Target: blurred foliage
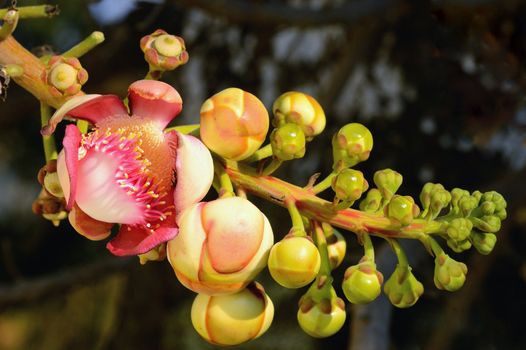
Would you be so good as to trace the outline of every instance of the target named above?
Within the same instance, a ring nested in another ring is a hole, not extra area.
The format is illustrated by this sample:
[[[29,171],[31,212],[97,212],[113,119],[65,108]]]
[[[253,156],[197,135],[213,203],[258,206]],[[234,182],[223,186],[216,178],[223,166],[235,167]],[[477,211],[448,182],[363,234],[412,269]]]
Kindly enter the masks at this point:
[[[411,309],[393,311],[390,344],[392,349],[437,348],[430,340],[441,338],[450,349],[526,349],[522,326],[526,287],[525,188],[523,180],[526,163],[526,99],[526,3],[518,0],[396,1],[294,0],[223,0],[224,12],[205,1],[104,1],[105,7],[93,2],[60,0],[61,15],[52,19],[26,20],[20,23],[14,37],[36,53],[45,43],[58,52],[64,51],[96,29],[106,33],[105,43],[81,59],[90,76],[84,91],[124,95],[130,82],[143,77],[147,70],[138,43],[141,37],[159,28],[185,38],[190,57],[189,64],[164,77],[180,91],[186,106],[177,123],[197,123],[200,104],[210,95],[232,85],[256,93],[269,108],[276,97],[287,90],[301,90],[318,98],[328,117],[327,131],[308,146],[306,157],[281,169],[277,174],[302,185],[315,172],[330,173],[331,158],[328,154],[331,134],[346,122],[361,121],[373,132],[375,145],[370,159],[358,167],[369,180],[376,169],[390,167],[405,175],[401,192],[415,196],[426,181],[441,182],[446,187],[502,191],[509,203],[511,216],[500,237],[497,250],[488,257],[479,258],[469,253],[462,255],[470,270],[465,288],[471,293],[448,294],[433,288],[431,258],[413,269],[424,283],[425,291],[421,301]],[[1,299],[17,292],[16,286],[47,279],[60,271],[80,271],[98,261],[110,259],[103,242],[87,242],[64,223],[58,229],[31,214],[31,201],[38,195],[37,171],[43,164],[37,101],[13,83],[6,102],[0,106],[0,235],[0,349],[212,349],[191,329],[190,308],[193,294],[180,286],[167,263],[139,266],[135,260],[87,278],[75,277],[56,290],[7,302]],[[238,349],[287,349],[342,348],[349,345],[350,328],[327,340],[314,340],[303,334],[295,322],[296,302],[303,291],[289,291],[277,286],[266,274],[260,279],[277,307],[275,321],[267,335]],[[288,230],[287,212],[255,200],[268,215],[277,237]],[[369,15],[328,16],[350,3],[369,11]],[[291,22],[265,21],[265,9],[271,8],[290,15]],[[351,251],[343,266],[357,262],[360,254],[353,234],[347,236]],[[234,16],[248,7],[232,8],[232,17],[224,16],[229,7],[244,2],[259,10]],[[308,10],[322,15],[298,20],[293,11]],[[19,5],[34,5],[40,1],[19,1]],[[447,326],[455,330],[444,335],[439,332]]]

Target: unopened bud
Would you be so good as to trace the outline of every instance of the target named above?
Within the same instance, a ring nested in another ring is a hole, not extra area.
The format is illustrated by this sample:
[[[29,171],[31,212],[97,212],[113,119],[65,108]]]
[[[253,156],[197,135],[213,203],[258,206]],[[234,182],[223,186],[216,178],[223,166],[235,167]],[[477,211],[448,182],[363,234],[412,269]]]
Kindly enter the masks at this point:
[[[351,123],[342,127],[332,138],[333,156],[333,167],[334,169],[351,167],[363,161],[368,159],[373,146],[373,138],[371,133],[364,125],[357,123]]]
[[[78,59],[73,57],[53,56],[47,64],[47,68],[42,73],[41,79],[48,87],[50,93],[55,97],[72,96],[78,93],[86,82],[88,78],[88,73],[81,65]]]
[[[342,200],[354,202],[360,198],[363,192],[365,192],[368,188],[368,182],[365,180],[362,172],[357,170],[351,169],[342,169],[338,174],[331,182],[331,186],[336,195],[336,197]]]
[[[423,293],[424,289],[422,284],[415,277],[411,271],[411,267],[407,265],[401,266],[402,265],[397,265],[393,273],[384,285],[384,292],[387,296],[393,305],[399,308],[407,308],[413,306],[418,300]]]
[[[467,266],[463,263],[457,261],[448,256],[448,255],[444,253],[437,256],[435,260],[434,282],[437,288],[453,292],[461,288],[465,282],[467,270]]]
[[[401,185],[403,180],[402,175],[395,171],[391,169],[383,169],[375,172],[373,180],[376,186],[381,193],[384,199],[390,200],[397,191]]]
[[[184,40],[180,37],[169,34],[165,31],[160,29],[153,33],[142,38],[140,42],[141,49],[144,53],[145,60],[149,63],[151,71],[168,71],[173,70],[179,66],[187,63],[189,56],[186,50]]]
[[[272,108],[274,116],[273,125],[278,127],[286,123],[293,123],[301,127],[308,140],[319,134],[324,130],[326,123],[325,113],[317,101],[312,97],[301,92],[291,91],[283,94],[276,99]]]
[[[383,276],[380,272],[376,270],[376,264],[372,261],[365,260],[356,265],[350,267],[345,271],[344,280],[342,284],[342,288],[347,299],[354,304],[363,304],[370,303],[378,297],[381,291],[381,285],[383,282]]]
[[[396,223],[403,226],[409,225],[413,220],[418,215],[420,211],[418,207],[414,202],[413,198],[409,196],[405,196],[395,195],[390,201],[386,207],[384,211],[385,215]]]
[[[271,134],[270,139],[273,155],[280,160],[291,160],[297,158],[302,158],[305,154],[306,149],[305,146],[306,142],[304,133],[298,124],[288,123],[274,129]]]

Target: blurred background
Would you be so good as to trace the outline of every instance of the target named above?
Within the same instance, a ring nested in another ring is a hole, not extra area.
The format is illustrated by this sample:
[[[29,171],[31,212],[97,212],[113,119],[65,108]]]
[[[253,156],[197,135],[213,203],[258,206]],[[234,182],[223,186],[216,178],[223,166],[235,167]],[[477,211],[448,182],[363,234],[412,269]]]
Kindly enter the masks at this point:
[[[330,137],[342,125],[355,121],[363,123],[372,131],[376,145],[369,160],[357,167],[371,180],[375,170],[389,167],[402,173],[405,181],[399,192],[417,197],[424,182],[441,182],[445,187],[501,191],[508,201],[508,216],[498,237],[498,245],[490,256],[482,256],[473,250],[452,256],[467,263],[469,270],[467,282],[458,293],[439,291],[433,285],[433,260],[419,244],[406,244],[414,274],[424,283],[425,293],[412,309],[393,309],[383,297],[366,307],[349,307],[345,328],[332,338],[316,340],[303,333],[295,321],[297,300],[305,292],[282,289],[264,272],[259,278],[277,307],[274,323],[262,338],[234,349],[451,349],[525,349],[524,316],[526,309],[526,143],[526,2],[518,0],[247,0],[49,1],[60,6],[61,15],[52,19],[23,20],[14,35],[27,48],[38,52],[44,44],[61,53],[95,30],[103,30],[107,41],[81,59],[90,76],[84,90],[91,93],[113,93],[124,97],[128,84],[145,76],[147,68],[138,45],[141,37],[159,28],[184,37],[191,61],[163,78],[183,96],[184,110],[177,123],[198,123],[200,105],[208,96],[233,85],[257,94],[267,107],[284,91],[299,90],[317,97],[329,119],[326,132],[308,145],[306,157],[281,168],[277,175],[302,186],[314,172],[330,173]],[[90,242],[74,232],[66,221],[58,227],[32,214],[31,204],[38,194],[37,172],[45,163],[40,139],[39,103],[16,84],[11,84],[6,101],[0,104],[0,349],[214,349],[199,337],[190,323],[190,309],[194,294],[179,284],[167,262],[139,265],[138,260],[113,258],[101,242]],[[277,239],[290,229],[286,210],[255,200],[271,220]],[[362,253],[353,233],[346,233],[348,252],[345,263],[335,273],[340,280],[346,267],[357,262]],[[394,258],[381,240],[375,240],[381,270],[387,278],[394,267]],[[20,6],[43,3],[39,1],[18,1]],[[0,7],[8,6],[10,1],[0,1]]]

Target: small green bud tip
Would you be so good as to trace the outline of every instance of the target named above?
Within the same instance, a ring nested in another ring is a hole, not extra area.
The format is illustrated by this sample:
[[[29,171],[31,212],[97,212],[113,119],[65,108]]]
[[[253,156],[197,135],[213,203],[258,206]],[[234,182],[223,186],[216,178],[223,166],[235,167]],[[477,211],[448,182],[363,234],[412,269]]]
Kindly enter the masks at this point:
[[[384,292],[387,296],[393,305],[399,308],[407,308],[413,306],[418,300],[423,293],[424,289],[422,283],[419,282],[411,272],[411,267],[406,265],[405,266],[397,265],[396,269],[384,285]]]
[[[299,302],[299,309],[297,315],[298,322],[303,331],[312,336],[318,338],[323,338],[328,337],[338,332],[342,327],[346,318],[345,304],[343,300],[337,297],[333,287],[330,288],[330,298],[325,297],[319,298],[316,289],[316,284],[313,284]]]
[[[413,220],[418,215],[420,211],[418,207],[414,202],[413,198],[409,196],[405,196],[395,195],[390,201],[384,210],[384,214],[389,218],[396,223],[400,225],[405,226],[409,225]]]
[[[307,237],[289,236],[277,243],[271,248],[268,260],[268,268],[271,275],[276,282],[287,288],[300,288],[310,283],[317,275],[321,265],[321,258],[318,250],[314,243]]]
[[[370,190],[369,190],[366,196],[366,198],[361,201],[359,207],[361,211],[368,212],[370,213],[378,211],[380,207],[382,199],[382,196],[379,190],[375,188],[374,188]]]
[[[376,172],[373,179],[376,186],[380,191],[384,199],[390,200],[402,184],[403,179],[402,175],[395,171],[391,169],[384,169]]]
[[[270,137],[271,145],[274,156],[280,160],[290,160],[303,157],[306,150],[305,146],[306,142],[305,135],[301,127],[296,124],[291,123],[287,123],[273,130]]]
[[[376,264],[371,261],[364,261],[356,265],[350,267],[346,270],[342,287],[344,294],[349,301],[354,304],[366,304],[371,302],[377,298],[381,291],[381,285],[383,282],[383,276],[380,272],[376,270]]]
[[[490,254],[493,250],[495,246],[497,239],[496,235],[492,233],[486,233],[474,232],[471,237],[473,245],[477,250],[481,254],[486,255]]]
[[[338,198],[345,201],[354,201],[358,200],[361,196],[368,188],[368,182],[365,180],[362,172],[357,170],[351,169],[344,169],[339,172],[337,176],[332,179],[331,186],[337,197]]]
[[[373,146],[373,138],[371,132],[364,125],[357,123],[351,123],[342,127],[333,137],[332,142],[334,163],[332,168],[336,169],[339,167],[351,167],[363,161],[368,159]]]
[[[435,259],[434,283],[438,289],[445,290],[453,292],[461,288],[464,284],[466,277],[467,269],[466,265],[453,259],[446,254],[440,254]]]

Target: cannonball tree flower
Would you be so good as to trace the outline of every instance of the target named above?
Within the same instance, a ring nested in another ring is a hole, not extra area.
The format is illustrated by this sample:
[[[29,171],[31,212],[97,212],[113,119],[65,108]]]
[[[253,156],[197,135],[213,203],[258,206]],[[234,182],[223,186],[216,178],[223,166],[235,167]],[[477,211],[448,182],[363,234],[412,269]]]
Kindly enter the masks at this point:
[[[79,233],[94,241],[107,238],[114,223],[121,224],[118,234],[106,246],[115,255],[136,255],[145,253],[176,236],[178,232],[176,217],[183,209],[201,200],[210,188],[213,177],[213,165],[210,152],[197,138],[174,131],[164,132],[166,125],[182,110],[182,100],[177,91],[166,83],[150,80],[140,80],[129,86],[128,95],[130,114],[120,98],[114,95],[83,95],[69,100],[55,113],[46,127],[42,129],[42,134],[51,134],[57,125],[65,116],[86,120],[95,125],[91,131],[83,135],[75,125],[67,125],[63,144],[64,148],[58,156],[57,171],[67,204],[70,222]]]

